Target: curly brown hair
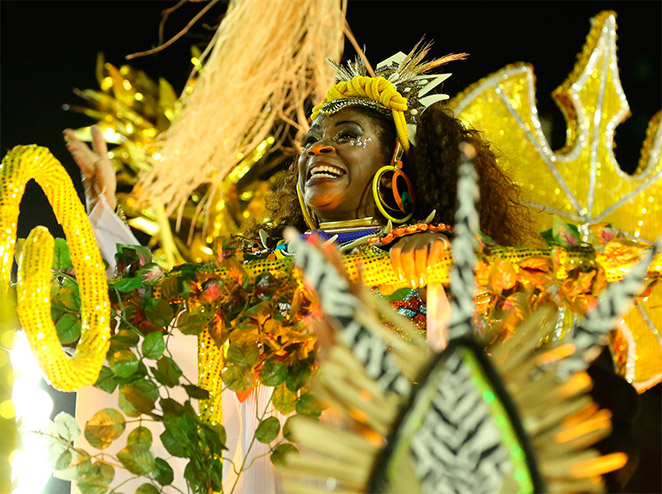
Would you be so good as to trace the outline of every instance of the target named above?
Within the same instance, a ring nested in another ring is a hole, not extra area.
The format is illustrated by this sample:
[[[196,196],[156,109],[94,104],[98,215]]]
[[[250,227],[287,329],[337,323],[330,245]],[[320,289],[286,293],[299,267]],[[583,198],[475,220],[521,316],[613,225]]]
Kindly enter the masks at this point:
[[[441,102],[429,107],[419,119],[415,145],[402,158],[404,171],[410,178],[415,196],[414,220],[424,220],[432,210],[437,210],[433,221],[453,224],[456,207],[458,170],[460,158],[459,144],[465,141],[474,147],[476,155],[473,161],[477,171],[480,194],[479,212],[481,230],[501,245],[519,245],[531,237],[530,211],[520,200],[520,189],[498,166],[496,156],[489,144],[476,129],[467,129]],[[307,230],[295,191],[298,178],[298,173],[295,159],[267,199],[266,206],[270,219],[267,223],[250,228],[249,235],[262,228],[273,237],[280,237],[285,226],[293,226],[302,231]],[[380,131],[385,156],[392,155],[395,144],[395,129],[391,118],[368,108],[356,107],[357,110],[373,117]]]

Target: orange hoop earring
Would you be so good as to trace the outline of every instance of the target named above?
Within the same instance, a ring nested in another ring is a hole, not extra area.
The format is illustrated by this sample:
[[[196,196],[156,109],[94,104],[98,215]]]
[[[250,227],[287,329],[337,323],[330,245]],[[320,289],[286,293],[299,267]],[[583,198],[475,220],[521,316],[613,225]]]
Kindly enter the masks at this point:
[[[379,169],[373,177],[373,196],[377,207],[381,214],[386,218],[397,224],[406,222],[413,216],[414,202],[411,181],[402,170],[402,162],[400,158],[402,154],[402,148],[398,139],[393,157],[390,164]],[[392,173],[390,194],[384,194],[381,189],[382,176],[386,173]]]

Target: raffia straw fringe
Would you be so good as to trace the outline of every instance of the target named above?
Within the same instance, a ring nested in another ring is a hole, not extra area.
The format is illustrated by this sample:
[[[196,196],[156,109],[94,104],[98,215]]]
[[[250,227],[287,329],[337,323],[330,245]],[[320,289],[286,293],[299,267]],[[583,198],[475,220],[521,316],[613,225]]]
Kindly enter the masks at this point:
[[[204,210],[210,206],[208,198],[214,196],[222,181],[238,161],[238,154],[247,155],[273,131],[279,117],[284,116],[295,122],[299,132],[307,131],[307,124],[303,110],[306,99],[321,100],[326,90],[333,82],[333,69],[325,59],[339,60],[343,49],[346,0],[279,0],[266,3],[262,0],[232,0],[225,16],[211,43],[202,71],[191,94],[181,98],[182,112],[167,131],[159,143],[161,158],[152,162],[152,170],[141,177],[135,190],[138,200],[145,203],[150,196],[164,203],[169,215],[176,211],[181,215],[185,202],[195,188],[210,183],[211,192],[198,208]]]
[[[368,463],[372,463],[371,455],[376,455],[379,448],[368,440],[357,434],[339,429],[332,429],[328,426],[308,417],[296,416],[288,420],[288,427],[295,441],[303,444],[312,450],[323,452],[342,458],[351,463],[355,461],[362,461],[368,457]]]
[[[592,478],[556,481],[548,485],[548,492],[551,494],[563,494],[586,493],[601,493],[605,491],[604,483],[601,478],[597,477]]]
[[[383,326],[379,321],[370,314],[362,311],[358,311],[355,315],[355,319],[362,324],[365,328],[374,333],[381,338],[383,342],[387,344],[396,360],[399,368],[410,381],[414,380],[420,373],[422,365],[426,363],[427,359],[425,354],[421,355],[421,351],[406,341],[399,335]]]
[[[286,465],[291,469],[299,470],[299,474],[318,475],[325,477],[332,477],[341,482],[346,484],[359,486],[366,483],[370,474],[370,470],[366,469],[359,465],[348,465],[347,463],[328,457],[318,457],[298,455],[288,455]]]
[[[567,413],[572,413],[577,410],[584,408],[589,404],[593,404],[591,396],[582,396],[575,400],[571,401],[564,401],[556,405],[551,407],[540,414],[532,417],[523,417],[524,426],[530,436],[535,436],[545,431],[550,428],[555,427],[560,428],[559,422],[565,417]]]
[[[398,329],[398,333],[402,335],[408,343],[414,346],[420,350],[422,356],[430,356],[430,349],[425,337],[423,337],[409,319],[395,311],[387,300],[371,293],[368,289],[363,289],[365,296],[370,296],[373,301],[377,309],[388,322]]]
[[[285,478],[278,484],[282,487],[283,492],[287,492],[289,494],[305,494],[333,492],[333,494],[358,494],[364,492],[362,486],[358,486],[353,489],[347,486],[343,486],[342,488],[336,486],[332,491],[325,489],[316,488],[302,482],[301,477],[304,473],[291,469],[287,469],[284,466],[279,473],[284,476],[289,474],[296,478],[292,480]]]

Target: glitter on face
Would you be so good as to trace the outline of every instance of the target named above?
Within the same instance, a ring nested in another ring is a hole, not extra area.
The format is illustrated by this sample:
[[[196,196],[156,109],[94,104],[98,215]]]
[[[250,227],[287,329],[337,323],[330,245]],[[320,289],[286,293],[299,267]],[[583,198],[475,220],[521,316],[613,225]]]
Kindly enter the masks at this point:
[[[366,148],[368,142],[370,142],[373,140],[369,137],[358,137],[360,138],[353,139],[349,141],[349,144],[353,146],[357,146],[359,147]]]

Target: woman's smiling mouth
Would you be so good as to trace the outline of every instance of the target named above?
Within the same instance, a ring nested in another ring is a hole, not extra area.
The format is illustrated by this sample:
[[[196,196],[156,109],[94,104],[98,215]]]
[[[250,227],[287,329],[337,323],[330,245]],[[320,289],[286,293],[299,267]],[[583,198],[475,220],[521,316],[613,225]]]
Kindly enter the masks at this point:
[[[308,172],[308,178],[306,182],[307,185],[313,185],[318,183],[337,180],[347,174],[346,171],[339,167],[324,163],[320,163],[312,165]]]

